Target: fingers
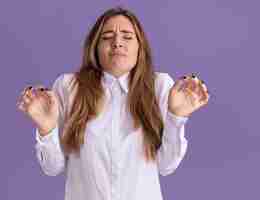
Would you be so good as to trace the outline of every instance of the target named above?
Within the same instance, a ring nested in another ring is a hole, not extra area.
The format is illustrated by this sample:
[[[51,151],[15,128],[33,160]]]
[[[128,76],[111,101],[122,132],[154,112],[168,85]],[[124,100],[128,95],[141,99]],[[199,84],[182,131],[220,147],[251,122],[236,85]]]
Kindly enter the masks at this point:
[[[182,84],[179,88],[179,90],[185,90],[187,95],[188,93],[192,98],[192,99],[196,101],[198,100],[199,103],[203,105],[207,103],[209,99],[210,95],[208,94],[208,90],[206,85],[204,81],[199,79],[195,74],[190,74],[192,75],[184,76],[180,79],[183,80],[182,83]]]
[[[208,93],[205,93],[205,95],[201,101],[202,105],[204,105],[208,103],[210,96]]]
[[[21,101],[16,104],[19,110],[20,110],[25,112],[26,110],[25,104],[24,101]]]
[[[19,99],[20,101],[22,97],[23,98],[27,92],[27,91],[32,89],[32,86],[27,86],[29,87],[25,87],[21,93],[19,97]]]
[[[174,85],[174,89],[178,91],[180,91],[182,88],[184,84],[184,79],[179,79],[179,81],[178,79]]]
[[[195,107],[196,107],[197,102],[197,98],[198,99],[196,94],[191,90],[189,88],[185,88],[184,90],[183,88],[183,91],[190,104]]]
[[[208,101],[210,96],[206,85],[205,82],[201,80],[199,85],[198,85],[200,93],[200,101],[202,104],[206,104]]]
[[[21,94],[16,105],[17,105],[18,109],[23,110],[21,111],[27,112],[30,104],[37,99],[41,99],[43,98],[49,105],[50,103],[50,99],[49,95],[47,95],[45,91],[47,91],[50,89],[43,87],[45,86],[39,85],[34,88],[31,86],[26,87],[21,93]]]
[[[25,87],[21,93],[21,95],[20,95],[17,103],[18,109],[23,110],[21,111],[26,111],[26,106],[32,99],[31,95],[28,94],[28,90],[29,92],[32,88],[32,86],[27,86],[29,87]]]
[[[176,87],[178,90],[179,91],[183,90],[184,88],[188,88],[193,91],[195,88],[195,83],[194,81],[190,81],[192,80],[190,76],[182,76],[181,78],[177,80],[175,86],[176,84]]]
[[[51,98],[49,94],[48,95],[48,91],[49,91],[51,90],[43,86],[39,85],[40,86],[36,86],[35,89],[35,93],[36,97],[41,98],[43,98],[48,104],[49,106],[51,103]]]

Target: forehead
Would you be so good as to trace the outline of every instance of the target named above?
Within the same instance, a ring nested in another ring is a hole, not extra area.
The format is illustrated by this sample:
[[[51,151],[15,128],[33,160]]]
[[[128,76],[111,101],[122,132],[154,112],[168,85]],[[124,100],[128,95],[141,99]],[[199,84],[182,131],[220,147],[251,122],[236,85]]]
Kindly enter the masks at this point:
[[[117,30],[115,29],[124,30],[128,30],[134,32],[135,32],[134,26],[133,25],[130,20],[126,17],[122,15],[117,15],[119,16],[115,16],[108,19],[105,23],[103,27],[103,31],[110,30]]]

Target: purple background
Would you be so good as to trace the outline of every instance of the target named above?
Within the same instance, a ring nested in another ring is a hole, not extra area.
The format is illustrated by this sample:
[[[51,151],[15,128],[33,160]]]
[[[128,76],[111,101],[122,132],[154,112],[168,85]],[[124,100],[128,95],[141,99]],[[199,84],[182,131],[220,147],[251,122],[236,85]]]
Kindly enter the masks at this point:
[[[175,173],[165,177],[161,177],[161,183],[164,199],[188,200],[192,199],[205,200],[234,199],[239,200],[260,198],[259,185],[260,180],[259,171],[260,167],[259,122],[259,92],[257,80],[260,74],[259,69],[260,60],[259,51],[260,37],[259,28],[259,1],[225,0],[210,0],[142,1],[95,1],[27,0],[23,1],[13,0],[0,0],[0,27],[1,105],[1,142],[0,199],[6,200],[21,199],[64,199],[64,176],[51,177],[45,176],[41,171],[37,162],[34,148],[35,142],[34,126],[28,118],[16,108],[16,101],[23,88],[30,84],[43,84],[49,87],[60,73],[75,71],[81,61],[83,41],[88,31],[100,14],[108,8],[118,5],[123,5],[135,12],[141,21],[147,34],[152,47],[157,71],[167,72],[175,79],[182,75],[193,72],[198,74],[206,83],[212,95],[208,105],[192,115],[186,126],[186,136],[189,142],[188,151],[183,161]]]

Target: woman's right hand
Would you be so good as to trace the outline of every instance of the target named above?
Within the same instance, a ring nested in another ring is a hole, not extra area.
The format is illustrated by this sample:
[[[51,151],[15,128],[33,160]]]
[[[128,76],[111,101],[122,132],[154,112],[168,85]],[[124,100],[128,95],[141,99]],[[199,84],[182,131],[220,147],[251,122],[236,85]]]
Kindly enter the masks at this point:
[[[42,86],[39,86],[34,88],[31,86],[25,88],[18,99],[17,105],[19,110],[20,110],[26,114],[36,125],[38,129],[41,136],[44,136],[49,134],[52,129],[56,126],[58,122],[59,112],[59,108],[58,99],[56,95],[53,91]]]

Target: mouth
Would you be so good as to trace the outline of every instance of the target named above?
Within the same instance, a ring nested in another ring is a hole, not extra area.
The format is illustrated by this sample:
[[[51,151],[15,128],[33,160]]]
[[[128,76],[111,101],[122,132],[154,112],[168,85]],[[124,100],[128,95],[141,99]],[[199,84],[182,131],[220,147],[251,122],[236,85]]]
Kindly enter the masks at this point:
[[[109,55],[114,56],[126,56],[126,54],[119,52],[113,52]]]

